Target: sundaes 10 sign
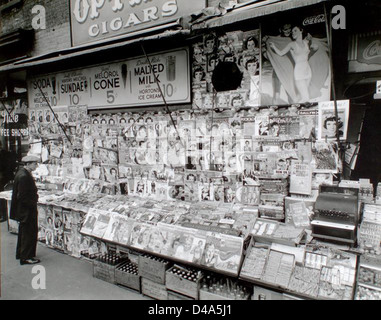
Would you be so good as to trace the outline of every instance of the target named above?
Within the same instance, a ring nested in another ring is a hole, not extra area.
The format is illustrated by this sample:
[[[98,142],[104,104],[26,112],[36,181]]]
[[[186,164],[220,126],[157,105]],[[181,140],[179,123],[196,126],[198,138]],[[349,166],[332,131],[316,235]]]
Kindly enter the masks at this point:
[[[187,15],[205,8],[205,0],[101,0],[71,0],[71,13],[72,41],[74,46],[108,38],[115,36],[149,28],[174,21],[182,16]]]

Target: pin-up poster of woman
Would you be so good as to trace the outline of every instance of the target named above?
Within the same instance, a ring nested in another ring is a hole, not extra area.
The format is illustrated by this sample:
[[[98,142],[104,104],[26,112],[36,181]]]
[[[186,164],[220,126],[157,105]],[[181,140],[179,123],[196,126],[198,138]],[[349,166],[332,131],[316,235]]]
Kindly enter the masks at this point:
[[[322,13],[310,11],[308,12],[302,11],[300,14],[282,19],[278,17],[276,21],[269,21],[263,26],[262,49],[262,105],[302,103],[311,102],[330,101],[330,95],[331,74],[326,29]]]

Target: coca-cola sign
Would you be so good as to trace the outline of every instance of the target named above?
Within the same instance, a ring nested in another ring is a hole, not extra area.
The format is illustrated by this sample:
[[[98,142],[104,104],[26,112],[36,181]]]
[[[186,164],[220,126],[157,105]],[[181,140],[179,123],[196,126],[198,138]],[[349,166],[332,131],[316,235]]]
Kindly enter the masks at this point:
[[[373,64],[381,65],[381,34],[374,34],[370,36],[359,36],[358,41],[357,58],[358,62],[368,64],[368,65]]]
[[[381,58],[381,40],[376,40],[369,44],[367,48],[363,51],[363,58],[367,60],[373,60],[371,59]]]
[[[303,22],[303,26],[311,25],[315,24],[324,23],[325,21],[325,15],[323,14],[318,15],[309,17],[307,17]]]

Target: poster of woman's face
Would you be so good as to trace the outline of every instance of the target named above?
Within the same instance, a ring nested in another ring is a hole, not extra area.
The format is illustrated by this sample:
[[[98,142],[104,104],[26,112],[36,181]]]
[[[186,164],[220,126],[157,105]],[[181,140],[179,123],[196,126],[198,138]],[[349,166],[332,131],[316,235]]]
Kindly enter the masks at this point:
[[[340,140],[346,140],[347,138],[348,125],[349,113],[349,100],[343,100],[341,101],[337,101],[337,115],[336,115],[334,102],[323,102],[319,103],[319,117],[318,140],[336,140],[338,136]]]
[[[284,18],[273,20],[269,19],[264,25],[262,32],[262,105],[268,105],[273,104],[277,105],[299,103],[329,101],[330,97],[331,74],[326,31],[326,27],[323,19],[314,19],[320,16],[322,12],[311,10],[307,11],[303,10],[294,16],[284,16]]]
[[[207,54],[214,53],[217,49],[217,45],[218,41],[216,36],[214,33],[210,33],[204,36],[204,53]]]

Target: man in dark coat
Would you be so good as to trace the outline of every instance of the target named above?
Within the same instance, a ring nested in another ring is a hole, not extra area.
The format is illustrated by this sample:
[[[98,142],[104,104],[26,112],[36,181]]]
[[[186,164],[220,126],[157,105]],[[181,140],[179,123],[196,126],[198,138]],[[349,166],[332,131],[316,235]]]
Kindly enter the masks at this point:
[[[31,264],[36,264],[41,262],[35,258],[38,238],[38,213],[37,209],[38,195],[38,191],[32,173],[36,169],[39,158],[32,156],[26,156],[21,161],[26,165],[18,171],[15,177],[12,196],[10,218],[19,222],[19,226],[18,239],[16,253],[16,259],[20,260],[20,265]]]

